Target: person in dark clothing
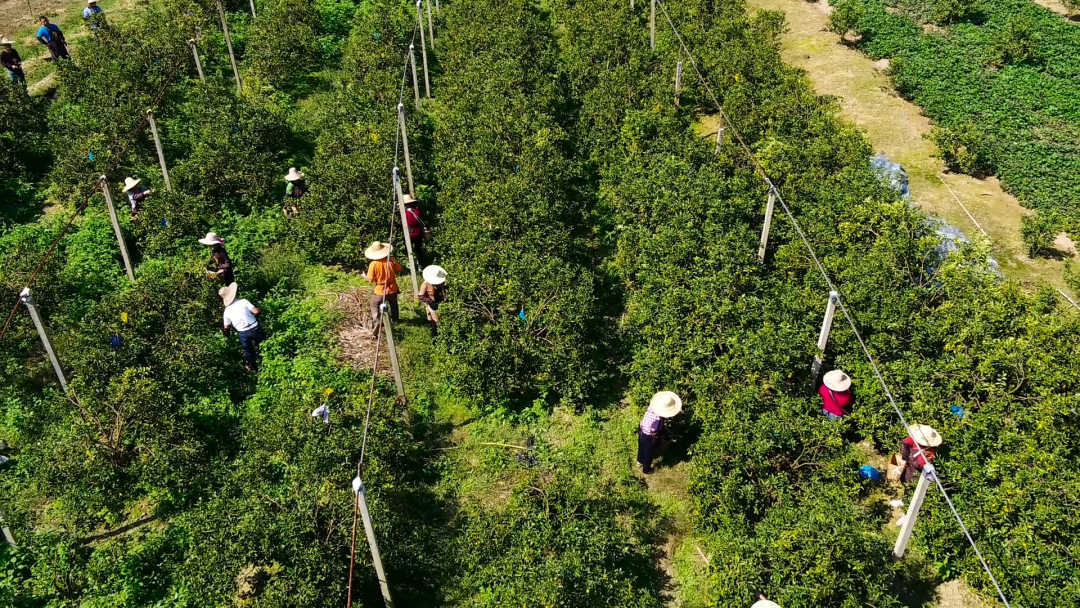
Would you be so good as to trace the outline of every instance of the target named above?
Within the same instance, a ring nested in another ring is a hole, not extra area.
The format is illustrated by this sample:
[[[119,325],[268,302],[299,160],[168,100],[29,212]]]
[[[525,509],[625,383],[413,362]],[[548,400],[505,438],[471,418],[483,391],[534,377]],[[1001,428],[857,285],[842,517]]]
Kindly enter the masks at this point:
[[[0,52],[0,64],[8,70],[10,79],[13,85],[21,82],[24,87],[26,86],[26,78],[22,66],[22,61],[18,51],[13,48],[13,41],[4,37],[0,39],[0,44],[3,48]]]
[[[286,203],[284,209],[284,214],[290,218],[295,217],[298,213],[298,202],[308,190],[303,173],[298,171],[295,167],[291,167],[285,178],[287,182],[286,193]]]
[[[425,239],[426,224],[422,218],[422,212],[419,208],[419,203],[411,194],[403,194],[403,200],[407,226],[414,256],[418,263],[420,263]]]
[[[134,222],[142,210],[142,204],[145,198],[154,193],[154,191],[141,185],[141,179],[137,180],[132,177],[126,177],[122,193],[127,194],[131,210],[131,218]]]
[[[199,243],[212,248],[211,257],[206,266],[208,273],[215,274],[222,283],[227,286],[235,282],[232,264],[224,246],[224,240],[219,237],[213,232],[209,232],[204,238],[199,239]]]
[[[37,32],[36,37],[43,44],[47,46],[54,61],[61,59],[70,59],[66,45],[66,40],[60,28],[54,24],[50,23],[47,17],[42,16],[40,19],[41,26]]]
[[[901,441],[900,453],[905,465],[901,478],[904,483],[909,483],[914,480],[917,474],[922,472],[925,466],[934,459],[937,447],[941,445],[942,439],[939,433],[930,426],[919,424],[913,424],[908,427],[908,436]]]
[[[446,299],[445,282],[447,274],[445,270],[439,266],[429,264],[423,271],[424,282],[420,287],[418,299],[426,305],[426,314],[430,327],[433,340],[438,336],[437,326],[439,321],[438,306]]]
[[[655,394],[651,399],[650,404],[639,426],[637,463],[642,467],[642,472],[648,474],[653,471],[652,462],[658,447],[666,435],[664,428],[665,420],[676,416],[682,410],[682,402],[680,397],[672,391],[662,391]]]

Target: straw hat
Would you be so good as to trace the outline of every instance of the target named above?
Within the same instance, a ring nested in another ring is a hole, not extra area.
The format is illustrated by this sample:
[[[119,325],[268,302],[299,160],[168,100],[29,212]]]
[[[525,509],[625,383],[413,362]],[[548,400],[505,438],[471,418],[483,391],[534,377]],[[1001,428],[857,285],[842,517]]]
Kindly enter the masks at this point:
[[[781,608],[778,604],[769,600],[760,600],[753,604],[751,608]]]
[[[224,244],[224,240],[217,235],[213,232],[208,232],[204,238],[198,239],[198,242],[204,245],[209,246],[213,246],[219,244]]]
[[[446,271],[442,267],[435,265],[430,265],[425,267],[422,274],[425,281],[430,284],[435,285],[439,285],[444,283],[447,275]]]
[[[87,4],[89,5],[92,4],[96,4],[97,0],[87,0]]]
[[[228,307],[230,305],[235,301],[238,290],[238,286],[236,282],[232,282],[229,286],[219,289],[219,296],[222,298],[224,306]]]
[[[908,427],[908,432],[920,446],[927,447],[938,447],[942,442],[942,438],[936,430],[927,425],[917,424],[913,424]]]
[[[124,187],[122,191],[124,194],[136,186],[141,183],[141,179],[135,179],[132,177],[127,177],[124,181]]]
[[[662,391],[655,394],[650,401],[649,409],[662,418],[670,418],[678,414],[682,408],[682,400],[676,393],[669,391]]]
[[[412,204],[417,202],[414,196],[407,193],[403,195],[402,200],[403,204],[406,205]]]
[[[298,171],[295,167],[291,167],[288,173],[285,177],[286,181],[296,181],[300,180],[304,178],[304,174]]]
[[[10,39],[9,40],[5,34],[4,36],[0,36],[0,44],[5,45],[10,45],[14,44],[14,41]]]
[[[392,250],[392,245],[388,243],[384,243],[377,241],[371,244],[365,251],[365,257],[371,260],[380,260],[388,257]]]
[[[833,391],[840,392],[847,391],[851,386],[851,379],[846,373],[841,370],[832,370],[824,375],[823,382],[826,387]]]

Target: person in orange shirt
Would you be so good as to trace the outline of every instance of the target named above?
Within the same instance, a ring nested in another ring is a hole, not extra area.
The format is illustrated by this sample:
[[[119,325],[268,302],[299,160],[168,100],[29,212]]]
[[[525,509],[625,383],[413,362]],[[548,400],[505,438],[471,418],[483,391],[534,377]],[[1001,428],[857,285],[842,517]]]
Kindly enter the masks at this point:
[[[377,332],[379,325],[380,306],[385,301],[390,309],[391,322],[397,323],[399,319],[399,312],[398,299],[399,290],[396,280],[396,274],[404,269],[391,255],[392,244],[375,241],[365,251],[365,257],[371,261],[366,272],[362,274],[363,278],[375,285],[374,292],[370,301],[370,311]]]

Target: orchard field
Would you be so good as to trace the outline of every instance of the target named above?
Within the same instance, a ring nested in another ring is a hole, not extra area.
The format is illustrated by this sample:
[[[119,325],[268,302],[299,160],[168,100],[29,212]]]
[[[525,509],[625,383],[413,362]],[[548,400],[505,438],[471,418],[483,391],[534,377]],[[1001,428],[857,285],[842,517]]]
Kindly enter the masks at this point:
[[[0,227],[0,281],[11,305],[29,281],[68,382],[62,390],[25,307],[18,307],[0,342],[0,511],[18,546],[0,545],[0,605],[22,607],[329,606],[348,602],[354,497],[349,487],[364,449],[363,479],[390,590],[397,606],[747,607],[763,592],[783,607],[935,606],[934,588],[961,579],[994,606],[998,595],[940,492],[932,486],[905,558],[892,558],[897,487],[859,478],[859,467],[895,451],[905,432],[848,322],[838,314],[825,359],[853,376],[859,401],[840,424],[824,420],[809,374],[828,288],[815,262],[829,275],[905,417],[938,428],[948,446],[935,461],[941,479],[1012,607],[1080,604],[1078,418],[1080,325],[1051,288],[1026,289],[991,273],[981,244],[943,257],[932,221],[883,184],[870,167],[871,146],[778,55],[782,13],[748,14],[742,0],[670,0],[657,17],[656,48],[649,48],[649,3],[606,0],[446,0],[425,13],[426,68],[414,4],[389,0],[256,0],[224,3],[243,88],[237,88],[214,2],[179,0],[135,11],[71,42],[73,62],[57,62],[51,99],[0,82]],[[370,288],[360,276],[367,244],[392,237],[398,259],[406,258],[390,172],[402,157],[397,103],[401,101],[417,198],[434,233],[423,260],[447,268],[449,295],[434,342],[402,274],[402,320],[393,328],[407,399],[397,401],[392,377],[349,359],[378,339],[346,333],[359,319],[345,303]],[[210,230],[225,237],[242,295],[260,307],[268,335],[257,375],[244,372],[237,341],[221,335],[219,284],[202,269],[208,252],[196,240]],[[686,404],[673,429],[675,443],[651,478],[634,472],[635,429],[652,393],[675,390]],[[136,222],[119,214],[136,280],[127,279],[96,178],[104,173],[119,204],[122,178],[134,174],[154,188]],[[375,570],[361,529],[351,591],[353,606],[383,605]],[[803,230],[815,258],[778,205],[764,264],[757,249],[768,194],[767,174]],[[293,219],[281,214],[288,167],[302,167],[310,187]],[[171,175],[169,192],[143,119],[152,107]],[[712,92],[730,117],[722,147],[715,144],[716,109]],[[406,65],[410,43],[418,55],[419,109]],[[196,33],[205,81],[199,79],[188,42]],[[325,402],[332,412],[329,427],[310,412]],[[694,56],[693,67],[667,22],[667,14]],[[684,60],[681,92],[675,92],[676,63]]]

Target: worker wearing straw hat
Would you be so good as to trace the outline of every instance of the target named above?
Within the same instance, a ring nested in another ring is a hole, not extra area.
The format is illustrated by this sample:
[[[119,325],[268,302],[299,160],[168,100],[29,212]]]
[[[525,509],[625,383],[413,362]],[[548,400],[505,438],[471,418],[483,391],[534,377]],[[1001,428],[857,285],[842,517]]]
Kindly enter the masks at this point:
[[[286,197],[287,201],[284,210],[284,214],[290,218],[295,217],[298,213],[298,205],[297,201],[307,192],[308,188],[304,179],[304,173],[291,166],[285,178],[287,182],[286,191]]]
[[[419,207],[418,201],[410,194],[403,194],[402,201],[405,207],[406,221],[413,252],[417,260],[421,259],[427,229],[427,225],[422,218],[422,211]]]
[[[231,328],[236,330],[243,349],[246,370],[253,373],[257,371],[257,351],[259,344],[266,338],[256,317],[261,311],[246,299],[237,299],[238,286],[235,282],[220,289],[219,294],[225,307],[223,315],[223,333],[228,337]]]
[[[781,608],[778,604],[767,599],[764,594],[758,594],[758,600],[750,608]]]
[[[21,82],[24,87],[26,86],[26,78],[23,70],[21,57],[16,49],[13,48],[14,41],[3,35],[0,39],[0,44],[3,48],[0,52],[0,64],[8,70],[12,85]]]
[[[823,413],[830,420],[836,421],[841,419],[846,415],[850,414],[852,402],[854,398],[851,389],[852,384],[851,379],[846,373],[838,369],[826,373],[823,378],[823,384],[818,390],[823,402]]]
[[[379,325],[380,307],[384,302],[388,305],[392,322],[396,323],[399,318],[398,296],[399,290],[395,275],[403,270],[402,266],[391,256],[392,244],[375,241],[365,251],[365,257],[370,260],[367,271],[361,275],[364,279],[374,284],[374,291],[370,301],[370,312],[377,331]]]
[[[131,209],[131,219],[134,221],[142,210],[142,205],[145,198],[154,193],[154,191],[141,185],[141,179],[136,179],[130,176],[125,178],[122,193],[127,194]]]
[[[934,459],[936,450],[942,443],[942,438],[938,432],[930,426],[921,424],[913,424],[908,427],[908,436],[902,440],[900,453],[905,465],[901,480],[905,483],[909,483],[915,478],[916,474],[922,471],[926,464]]]
[[[224,240],[213,232],[208,232],[206,236],[198,240],[199,243],[212,248],[211,257],[206,266],[207,272],[216,275],[223,284],[227,286],[235,282],[235,279],[231,260],[226,251],[224,245]]]
[[[429,265],[422,270],[424,281],[420,288],[418,299],[425,304],[427,317],[431,330],[433,340],[438,336],[437,326],[439,321],[438,306],[446,299],[445,284],[447,273],[442,267],[435,265]]]
[[[104,21],[104,11],[97,4],[97,0],[87,0],[87,5],[82,14],[84,21],[88,23],[92,30],[96,30],[99,23]]]
[[[648,474],[652,472],[652,462],[657,447],[666,435],[664,427],[665,421],[677,415],[682,410],[682,399],[672,391],[662,391],[655,394],[650,401],[650,404],[639,426],[637,463],[642,467],[643,473]]]

